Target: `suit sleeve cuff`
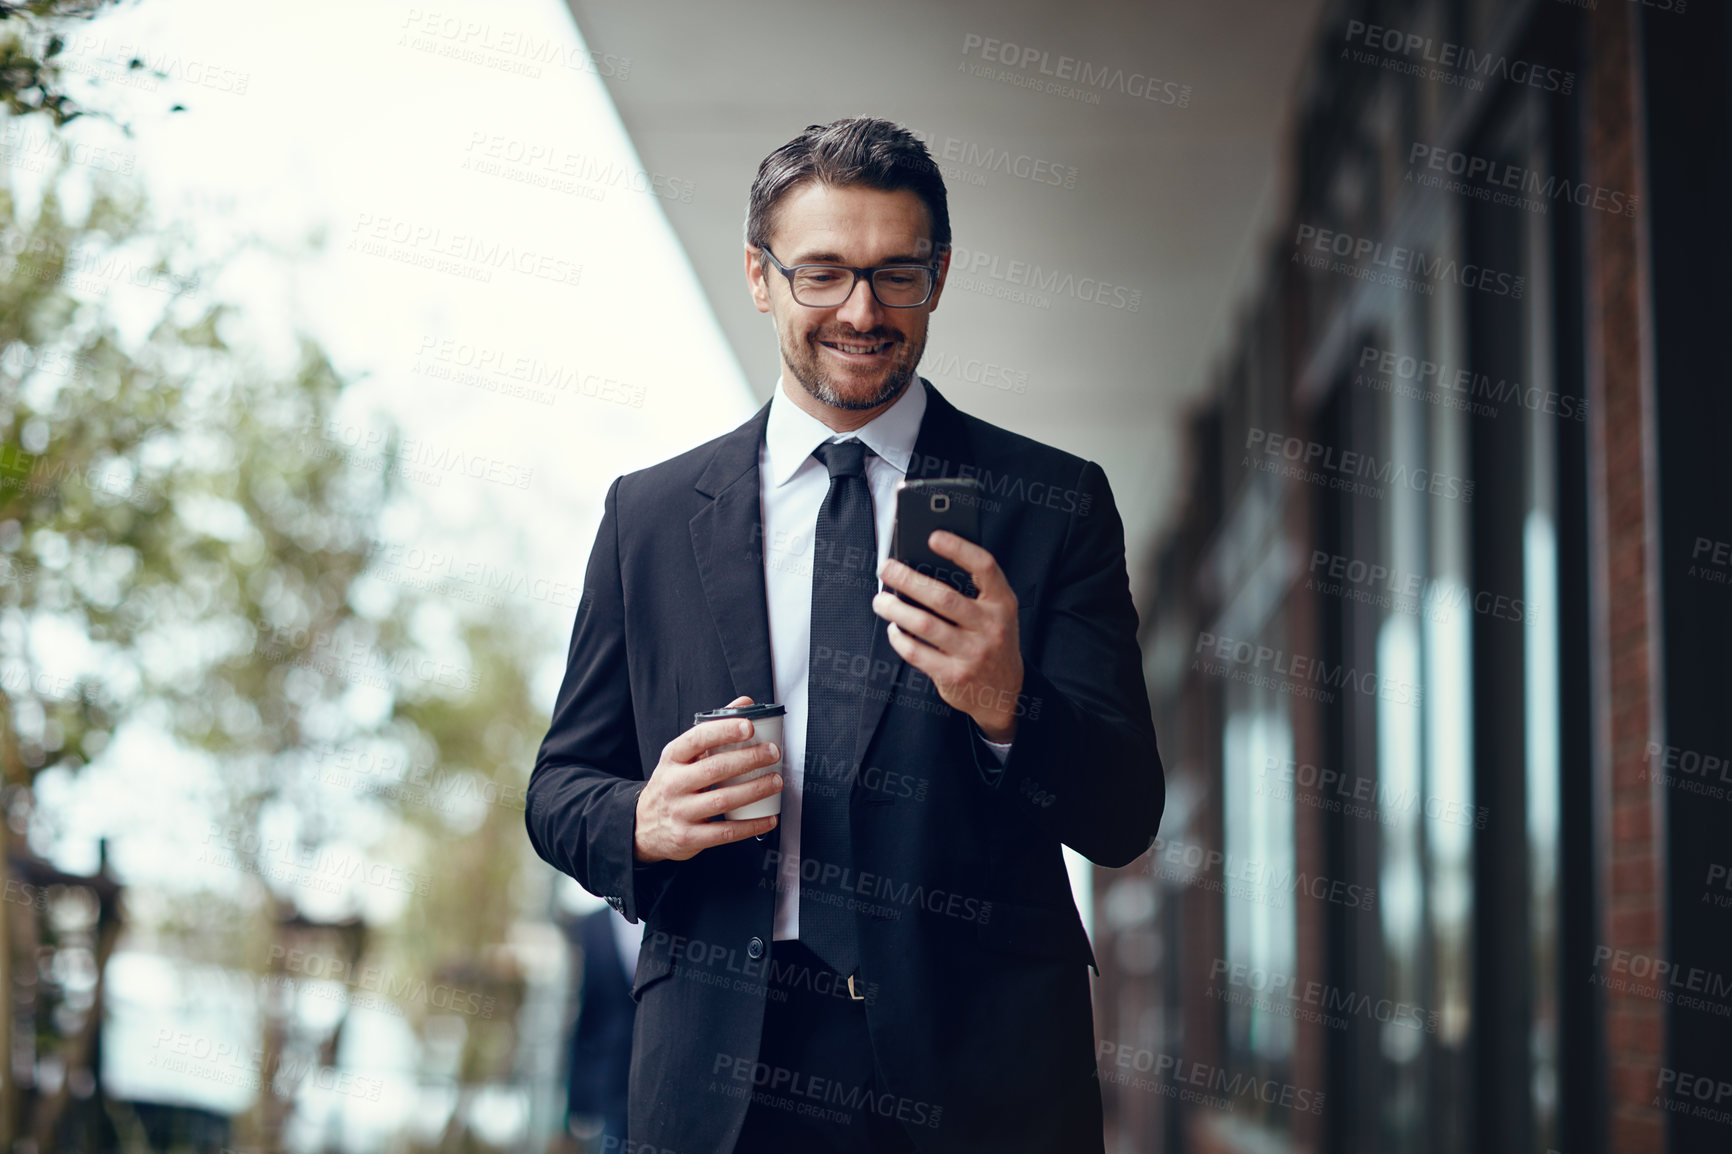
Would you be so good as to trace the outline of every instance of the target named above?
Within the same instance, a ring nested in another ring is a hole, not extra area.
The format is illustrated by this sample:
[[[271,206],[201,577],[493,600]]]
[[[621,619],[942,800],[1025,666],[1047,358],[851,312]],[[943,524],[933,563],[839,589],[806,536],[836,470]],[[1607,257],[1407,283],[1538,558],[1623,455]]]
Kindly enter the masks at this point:
[[[677,868],[677,863],[671,861],[643,862],[635,858],[635,822],[636,798],[647,784],[646,780],[633,793],[631,841],[626,848],[631,865],[629,905],[623,901],[616,903],[611,897],[608,902],[630,922],[645,920],[659,902]]]
[[[970,722],[972,737],[971,746],[977,771],[985,784],[994,787],[998,786],[1003,776],[1005,764],[1010,755],[1013,742],[1001,743],[989,741],[975,724]]]

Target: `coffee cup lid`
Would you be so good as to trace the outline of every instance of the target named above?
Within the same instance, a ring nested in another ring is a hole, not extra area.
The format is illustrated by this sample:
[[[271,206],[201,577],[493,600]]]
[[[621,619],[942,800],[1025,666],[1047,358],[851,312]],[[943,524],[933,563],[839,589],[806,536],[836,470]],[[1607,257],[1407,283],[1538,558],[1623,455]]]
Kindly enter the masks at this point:
[[[699,724],[709,721],[733,718],[744,718],[750,720],[756,720],[785,715],[785,707],[779,704],[761,703],[748,706],[722,708],[695,713],[694,724]]]

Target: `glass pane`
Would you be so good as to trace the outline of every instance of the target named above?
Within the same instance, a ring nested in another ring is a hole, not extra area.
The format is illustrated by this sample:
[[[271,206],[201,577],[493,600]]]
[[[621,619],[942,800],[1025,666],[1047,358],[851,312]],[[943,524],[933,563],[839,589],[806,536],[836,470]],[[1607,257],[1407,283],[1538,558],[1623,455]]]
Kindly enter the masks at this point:
[[[1292,799],[1257,787],[1267,766],[1289,764],[1292,754],[1292,736],[1283,698],[1268,687],[1234,684],[1230,690],[1231,710],[1223,735],[1224,781],[1223,816],[1225,850],[1229,863],[1259,863],[1253,884],[1235,886],[1225,901],[1227,962],[1248,967],[1254,989],[1262,989],[1277,977],[1289,981],[1294,973],[1296,946],[1292,879],[1295,875]],[[1293,1020],[1282,1013],[1282,999],[1257,997],[1228,1007],[1229,1035],[1234,1048],[1256,1060],[1282,1064],[1292,1056]]]
[[[1560,743],[1559,600],[1556,517],[1556,414],[1523,406],[1528,435],[1527,512],[1523,527],[1523,624],[1526,628],[1524,670],[1530,901],[1531,969],[1533,996],[1531,1047],[1531,1087],[1536,1152],[1556,1145],[1559,1096],[1559,812],[1561,781]],[[1552,332],[1549,231],[1530,215],[1526,222],[1526,274],[1529,287],[1527,333]],[[1552,396],[1556,381],[1548,341],[1530,339],[1526,359],[1531,386],[1542,396]],[[1537,110],[1529,109],[1535,122],[1528,160],[1541,172],[1550,165],[1537,126]]]
[[[879,270],[874,274],[873,283],[880,301],[889,304],[912,304],[921,301],[926,294],[930,276],[929,270],[917,268],[893,268]]]
[[[846,298],[853,283],[853,275],[849,270],[826,266],[806,266],[795,271],[793,275],[793,286],[796,297],[803,303],[838,303]]]

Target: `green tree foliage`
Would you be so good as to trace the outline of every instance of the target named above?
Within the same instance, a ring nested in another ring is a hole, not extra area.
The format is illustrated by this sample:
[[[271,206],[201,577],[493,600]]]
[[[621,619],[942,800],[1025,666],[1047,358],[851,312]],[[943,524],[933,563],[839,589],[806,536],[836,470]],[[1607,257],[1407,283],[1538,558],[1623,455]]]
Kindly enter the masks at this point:
[[[40,111],[61,126],[82,113],[61,88],[58,59],[65,46],[65,29],[71,22],[89,19],[113,0],[0,0],[0,104],[16,116]]]
[[[236,314],[204,291],[218,269],[194,266],[175,237],[154,225],[136,189],[107,172],[44,172],[39,198],[0,180],[0,865],[53,832],[59,816],[36,800],[43,775],[76,775],[131,727],[147,728],[213,769],[221,787],[205,829],[187,831],[189,872],[220,868],[243,885],[129,902],[155,921],[130,927],[159,951],[293,983],[289,949],[342,952],[351,966],[387,976],[377,990],[424,1038],[464,1039],[428,1073],[452,1080],[463,1104],[479,1084],[511,1079],[524,980],[507,945],[522,902],[523,784],[544,719],[529,708],[527,629],[509,613],[442,606],[437,596],[372,579],[381,513],[399,493],[392,443],[360,451],[330,433],[346,385],[318,344],[303,339],[292,364],[269,363],[248,347]],[[0,992],[21,989],[13,974],[35,972],[37,1017],[0,998],[0,1052],[15,1052],[15,1031],[29,1020],[39,1051],[64,1054],[63,1090],[36,1095],[26,1079],[0,1087],[0,1145],[28,1134],[45,1150],[113,1125],[128,1146],[143,1132],[111,1102],[81,1120],[67,1094],[100,1020],[100,998],[56,989],[52,919],[0,908]],[[69,33],[111,0],[0,0],[0,124],[11,139],[38,132],[58,139],[86,110],[66,96],[58,63]],[[412,879],[401,915],[381,925],[321,922],[298,909],[296,875],[318,871],[325,846],[345,843],[360,816],[382,817],[387,834],[364,852]],[[338,1033],[309,1041],[279,1012],[284,1000],[261,998],[265,1093],[235,1128],[240,1145],[277,1149],[299,1088],[281,1076],[298,1045],[320,1064],[335,1060]],[[439,1141],[443,1149],[477,1148],[459,1109]],[[262,821],[293,814],[291,847],[261,835]],[[90,929],[77,942],[94,943],[99,978],[115,935]],[[74,886],[55,901],[91,904]],[[428,618],[458,622],[441,637]],[[35,155],[66,157],[56,142]]]
[[[332,705],[346,685],[312,657],[314,641],[353,631],[378,644],[388,626],[358,619],[345,605],[348,586],[367,563],[368,530],[390,481],[319,441],[342,386],[322,352],[307,342],[293,377],[281,381],[238,357],[220,336],[225,309],[186,297],[197,285],[135,243],[139,209],[100,194],[86,220],[71,223],[51,190],[33,221],[20,222],[11,190],[0,190],[0,241],[8,255],[0,300],[0,542],[9,578],[0,597],[0,648],[9,722],[0,756],[7,785],[25,785],[56,764],[73,768],[102,750],[120,718],[148,709],[173,733],[236,763],[301,744],[309,716]],[[140,343],[123,342],[104,306],[105,294],[120,287],[162,296],[160,317]],[[68,631],[91,647],[80,672],[69,672]]]
[[[59,173],[32,210],[11,187],[0,187],[0,803],[13,831],[51,832],[57,816],[37,807],[36,785],[45,773],[74,774],[106,751],[124,726],[147,726],[216,768],[224,796],[207,829],[188,831],[190,870],[216,861],[247,876],[246,898],[158,903],[168,914],[152,935],[189,959],[293,979],[281,959],[302,942],[294,876],[350,830],[361,810],[387,816],[388,842],[367,851],[413,878],[401,917],[359,933],[359,961],[389,974],[403,1015],[424,1033],[463,1021],[462,1055],[450,1074],[460,1088],[510,1077],[522,979],[503,944],[519,912],[524,779],[543,720],[530,711],[523,629],[507,615],[470,616],[447,638],[416,625],[436,596],[370,580],[381,512],[398,492],[392,444],[360,451],[330,432],[345,385],[322,350],[308,339],[286,371],[246,349],[232,310],[203,295],[212,270],[191,267],[173,237],[155,232],[136,193],[92,175],[88,210],[70,210]],[[276,1085],[239,1132],[259,1147],[276,1147],[297,1087]],[[52,1135],[58,1119],[15,1097],[0,1112],[6,1132]],[[295,815],[295,844],[285,851],[257,832],[272,809]],[[354,772],[349,752],[366,748],[396,749],[395,770]],[[483,1015],[425,992],[456,987],[488,1001]],[[0,915],[0,980],[22,961]],[[290,1045],[288,1025],[266,1023],[267,1047]],[[459,1119],[447,1139],[464,1143]],[[95,1026],[88,1013],[70,1031]]]

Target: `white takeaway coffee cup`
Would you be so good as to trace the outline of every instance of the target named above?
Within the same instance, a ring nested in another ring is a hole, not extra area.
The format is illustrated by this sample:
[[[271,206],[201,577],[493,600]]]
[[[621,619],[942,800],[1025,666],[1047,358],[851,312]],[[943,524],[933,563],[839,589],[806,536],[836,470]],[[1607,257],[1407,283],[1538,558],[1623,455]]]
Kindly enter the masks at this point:
[[[754,705],[715,709],[694,714],[694,725],[712,721],[740,718],[752,722],[753,733],[750,738],[738,742],[712,747],[709,756],[769,742],[782,746],[784,706],[777,704],[754,704]],[[769,796],[725,812],[723,816],[729,820],[745,820],[777,815],[781,812],[782,790]],[[783,759],[779,756],[776,761],[764,767],[746,771],[720,784],[729,786],[748,782],[769,773],[783,771]]]

